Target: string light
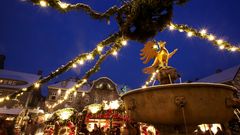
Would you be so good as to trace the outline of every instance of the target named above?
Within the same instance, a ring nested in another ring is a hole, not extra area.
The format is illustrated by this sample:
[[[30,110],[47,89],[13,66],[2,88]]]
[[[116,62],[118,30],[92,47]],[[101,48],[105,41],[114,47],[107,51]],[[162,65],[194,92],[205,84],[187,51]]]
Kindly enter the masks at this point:
[[[211,42],[212,41],[215,39],[215,36],[211,35],[209,35],[208,38]]]
[[[8,96],[4,99],[9,100],[10,100],[9,96]]]
[[[188,37],[192,37],[193,36],[193,32],[188,32],[187,35]]]
[[[76,88],[79,87],[86,83],[87,82],[87,78],[89,78],[91,74],[95,73],[99,67],[100,65],[106,58],[108,56],[115,51],[116,51],[116,48],[120,49],[123,46],[119,46],[118,44],[115,44],[115,45],[111,47],[111,49],[107,51],[104,55],[101,55],[95,65],[92,69],[88,69],[90,70],[84,74],[86,75],[71,88],[66,91],[64,97],[64,99],[62,99],[63,101],[68,99],[70,94],[76,91],[75,87]],[[55,104],[50,107],[53,108],[60,104],[61,102],[58,100]],[[85,96],[85,94],[83,91],[82,96]]]
[[[97,48],[98,52],[102,52],[103,48],[103,47],[99,45],[98,47],[97,45]]]
[[[75,58],[64,65],[63,65],[54,71],[50,73],[46,76],[37,81],[42,84],[45,83],[46,83],[54,78],[59,75],[69,70],[73,64],[79,62],[79,60],[83,59],[83,61],[87,60],[91,60],[97,55],[99,55],[100,54],[94,51],[98,51],[96,47],[91,53],[88,53],[81,54]],[[64,12],[69,11],[67,10],[77,9],[80,7],[75,5],[77,4],[70,4],[59,1],[51,1],[50,5],[48,2],[48,0],[41,0],[37,1],[31,1],[43,7],[50,6]],[[117,32],[108,37],[97,45],[102,45],[103,47],[110,46],[110,45],[118,42],[120,38],[120,42],[122,39],[122,34],[119,32]],[[16,97],[20,93],[25,92],[25,91],[21,90],[8,95],[11,97]],[[31,87],[39,86],[32,84],[26,89],[26,93],[27,91],[31,91],[32,90]],[[98,17],[99,17],[103,14],[93,14],[93,16]],[[82,60],[81,62],[80,60],[80,64],[83,64]],[[65,9],[69,7],[72,7],[68,9]],[[87,54],[87,57],[86,55]]]
[[[62,103],[66,100],[68,99],[72,92],[75,98],[77,94],[76,88],[75,90],[75,86],[72,87],[66,90],[63,96],[63,99],[58,100],[52,105],[47,108],[54,108],[58,105]],[[81,81],[82,83],[76,85],[79,85],[79,87],[83,85],[83,84],[87,82],[87,80],[86,79],[82,79]]]
[[[127,40],[122,40],[121,43],[124,47],[125,46],[127,45]]]
[[[59,5],[62,9],[66,9],[69,5],[69,4],[59,1],[58,3]]]
[[[219,46],[220,49],[222,50],[226,47],[223,45]]]
[[[84,60],[81,59],[77,62],[81,65],[85,64],[84,63]]]
[[[27,91],[27,88],[22,88],[22,91]]]
[[[142,86],[142,88],[146,88],[148,85],[154,81],[159,72],[159,70],[156,70],[156,71],[152,73],[150,79],[149,79],[144,83],[146,84]]]
[[[83,92],[82,95],[83,98],[85,96],[85,92]]]
[[[58,89],[58,95],[62,94],[61,93],[61,89]]]
[[[83,79],[83,83],[86,83],[87,81],[87,79]]]
[[[240,47],[238,47],[229,43],[230,42],[227,42],[222,39],[218,39],[212,34],[207,33],[207,30],[205,29],[203,29],[199,31],[193,28],[186,26],[188,25],[176,24],[172,24],[174,23],[170,24],[175,27],[173,28],[177,30],[181,31],[179,30],[186,32],[188,37],[196,36],[202,38],[202,39],[206,39],[210,41],[212,44],[216,45],[221,49],[225,49],[229,51],[235,52],[236,51],[240,51]]]
[[[40,0],[39,3],[41,7],[47,7],[48,5],[48,3],[46,1],[42,0]]]
[[[224,40],[220,39],[218,41],[217,39],[217,44],[220,45],[224,42],[222,41]]]
[[[173,31],[175,28],[173,24],[170,24],[169,29],[171,31]]]
[[[75,63],[71,66],[74,68],[78,67],[77,66]]]
[[[4,100],[4,98],[0,98],[0,102],[3,102]]]
[[[86,60],[90,60],[93,59],[93,55],[92,54],[88,54],[86,58],[88,59]]]
[[[230,50],[233,52],[234,52],[238,49],[236,47],[232,47]]]
[[[112,55],[117,56],[118,53],[115,49],[112,53]]]
[[[207,31],[206,29],[203,29],[200,31],[201,35],[206,35]]]
[[[35,83],[34,86],[35,88],[39,88],[40,86],[40,84],[39,83]]]
[[[74,97],[76,97],[77,93],[77,91],[74,92]]]

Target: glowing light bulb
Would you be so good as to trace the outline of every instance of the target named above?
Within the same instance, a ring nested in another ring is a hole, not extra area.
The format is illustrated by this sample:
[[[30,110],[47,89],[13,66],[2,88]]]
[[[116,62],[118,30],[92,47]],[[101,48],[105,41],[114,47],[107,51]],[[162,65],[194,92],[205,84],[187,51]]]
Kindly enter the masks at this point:
[[[0,102],[3,102],[4,100],[4,98],[0,98]]]
[[[153,72],[152,75],[155,76],[156,74],[156,72]]]
[[[207,30],[206,29],[202,29],[200,32],[201,35],[205,35],[207,32]]]
[[[215,36],[211,35],[210,34],[208,38],[211,42],[212,41],[215,39]]]
[[[85,92],[83,92],[82,95],[83,98],[85,96]]]
[[[170,25],[169,28],[170,31],[173,31],[175,29],[174,25]]]
[[[98,46],[97,48],[98,52],[100,52],[104,49],[103,48],[102,46]]]
[[[219,49],[223,50],[225,47],[226,46],[223,45],[219,46]]]
[[[146,85],[145,85],[143,86],[142,87],[142,88],[146,88]]]
[[[81,65],[85,64],[84,63],[84,59],[83,61],[82,59],[77,62]]]
[[[76,97],[77,93],[77,91],[74,92],[74,97]]]
[[[9,100],[10,100],[9,96],[8,96],[4,99]]]
[[[216,44],[220,44],[219,45],[223,43],[223,41],[224,40],[220,39],[216,41],[218,43]]]
[[[117,54],[118,54],[116,50],[115,49],[112,53],[112,55],[117,56]]]
[[[183,30],[181,29],[179,29],[179,32],[183,32]]]
[[[61,93],[61,89],[58,89],[58,95],[62,94]]]
[[[35,83],[34,86],[35,88],[39,88],[40,86],[40,84],[39,83]]]
[[[79,88],[81,86],[78,84],[74,87]]]
[[[233,52],[237,50],[237,48],[236,47],[232,47],[230,50]]]
[[[71,66],[74,68],[78,67],[77,66],[75,63]]]
[[[58,4],[59,4],[59,6],[63,9],[65,9],[70,5],[66,3],[60,1]]]
[[[193,36],[193,32],[188,32],[187,35],[188,37],[192,37]]]
[[[125,46],[127,45],[127,40],[122,40],[121,43],[124,47]]]
[[[47,7],[48,3],[46,1],[42,0],[40,0],[39,4],[40,4],[41,7]]]
[[[83,83],[87,82],[87,79],[83,79]]]
[[[22,88],[22,91],[27,91],[27,88]]]
[[[92,54],[88,54],[87,57],[88,61],[89,60],[93,59],[93,55]]]

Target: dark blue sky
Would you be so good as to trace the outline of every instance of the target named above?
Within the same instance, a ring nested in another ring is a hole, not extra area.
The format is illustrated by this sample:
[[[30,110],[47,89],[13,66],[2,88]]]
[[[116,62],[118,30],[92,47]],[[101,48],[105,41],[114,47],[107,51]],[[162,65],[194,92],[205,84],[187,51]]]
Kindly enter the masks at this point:
[[[94,48],[97,43],[104,39],[112,33],[118,31],[118,27],[112,17],[110,26],[104,21],[94,20],[85,14],[80,12],[71,12],[63,14],[50,8],[42,8],[20,0],[5,0],[1,1],[0,16],[0,54],[5,54],[7,58],[5,64],[5,69],[30,73],[36,73],[39,69],[43,70],[43,74],[46,75],[57,68],[61,65],[66,63],[81,53],[89,51]],[[220,50],[212,45],[207,41],[196,38],[187,38],[184,33],[174,32],[167,31],[160,33],[156,36],[156,40],[165,40],[167,43],[167,48],[171,51],[176,48],[180,49],[175,56],[170,61],[169,65],[178,69],[182,76],[182,80],[192,80],[204,77],[214,73],[217,68],[225,69],[240,64],[240,53],[234,53]],[[240,0],[231,0],[231,3],[224,0],[192,0],[184,6],[175,6],[174,11],[174,16],[173,21],[176,23],[187,24],[196,28],[207,28],[209,32],[213,33],[219,37],[229,41],[234,44],[240,44],[240,14],[239,10]],[[89,78],[93,80],[99,77],[104,76],[110,77],[113,81],[119,84],[125,84],[133,88],[137,88],[143,85],[147,77],[142,73],[142,69],[147,65],[142,64],[139,54],[143,44],[134,41],[130,41],[127,46],[122,49],[117,57],[109,57],[102,66],[100,72]],[[120,0],[82,0],[81,2],[87,3],[94,9],[98,11],[103,11],[115,4],[120,5]],[[51,83],[56,81],[65,79],[71,76],[81,76],[93,64],[89,63],[75,70],[72,70],[53,80]]]

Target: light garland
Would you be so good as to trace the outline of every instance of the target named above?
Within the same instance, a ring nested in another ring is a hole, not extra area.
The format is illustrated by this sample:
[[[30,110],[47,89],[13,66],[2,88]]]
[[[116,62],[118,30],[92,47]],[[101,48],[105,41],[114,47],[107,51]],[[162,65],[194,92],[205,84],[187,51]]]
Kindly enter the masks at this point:
[[[145,83],[142,87],[143,88],[145,88],[149,86],[155,79],[159,72],[158,68],[156,71],[152,73],[150,77]]]
[[[28,0],[42,7],[48,7],[48,6],[56,9],[61,12],[67,12],[73,10],[80,10],[80,9],[86,12],[92,17],[96,19],[104,19],[104,18],[108,20],[109,22],[109,17],[116,13],[119,9],[116,6],[112,7],[105,12],[106,13],[101,13],[95,12],[95,11],[91,9],[91,7],[87,5],[82,3],[78,3],[74,4],[63,2],[60,0]]]
[[[226,41],[222,39],[218,38],[212,34],[207,32],[206,28],[199,31],[193,28],[189,27],[186,25],[179,24],[175,24],[171,23],[169,26],[169,30],[173,31],[174,30],[178,30],[180,32],[186,32],[188,37],[196,36],[197,37],[208,40],[209,41],[214,45],[218,46],[219,48],[219,49],[223,50],[227,50],[232,52],[239,51],[240,53],[240,47],[239,47],[235,45],[233,45]]]
[[[94,60],[94,59],[97,55],[101,55],[102,51],[99,51],[98,47],[97,47],[88,53],[85,53],[81,54],[72,60],[67,63],[68,64],[63,65],[55,70],[55,71],[49,74],[48,76],[44,77],[28,87],[22,89],[4,97],[1,98],[4,100],[0,100],[0,102],[8,101],[9,99],[13,99],[23,95],[24,92],[26,92],[30,91],[35,88],[38,88],[43,84],[51,80],[57,76],[67,71],[72,68],[75,68],[78,64],[81,65],[82,65],[86,62],[84,61]],[[97,46],[101,46],[102,48],[103,49],[108,46],[112,44],[112,43],[119,44],[122,42],[126,42],[124,38],[122,37],[120,33],[116,33],[114,34],[113,34],[106,39],[99,43]]]
[[[116,56],[117,52],[118,51],[124,46],[128,43],[127,42],[126,40],[122,40],[121,39],[120,44],[118,42],[113,45],[105,54],[101,55],[100,56],[98,60],[94,66],[89,70],[86,73],[82,78],[81,80],[77,81],[77,83],[72,87],[66,91],[63,99],[58,100],[52,105],[48,105],[46,106],[50,109],[54,108],[62,103],[70,97],[68,96],[74,92],[84,84],[88,81],[87,80],[90,76],[98,71],[100,66],[102,63],[107,57],[108,56],[112,54],[112,55]],[[86,96],[85,95],[85,93],[82,93],[82,97]]]

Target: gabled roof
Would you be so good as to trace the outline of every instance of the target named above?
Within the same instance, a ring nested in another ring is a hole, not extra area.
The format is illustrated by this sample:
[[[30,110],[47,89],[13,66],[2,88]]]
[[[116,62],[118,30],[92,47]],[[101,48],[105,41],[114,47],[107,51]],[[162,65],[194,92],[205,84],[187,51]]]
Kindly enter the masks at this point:
[[[216,73],[207,77],[201,79],[196,82],[205,82],[218,83],[222,83],[234,80],[234,79],[236,75],[240,69],[240,65],[236,65],[238,66],[235,66],[231,68],[224,70],[218,73]]]
[[[36,82],[41,76],[39,75],[26,73],[13,71],[8,70],[4,70],[0,69],[0,80],[2,81],[6,79],[6,80],[10,80],[19,81],[26,82],[18,85],[7,85],[3,83],[0,83],[0,87],[12,89],[19,89],[27,87]]]

